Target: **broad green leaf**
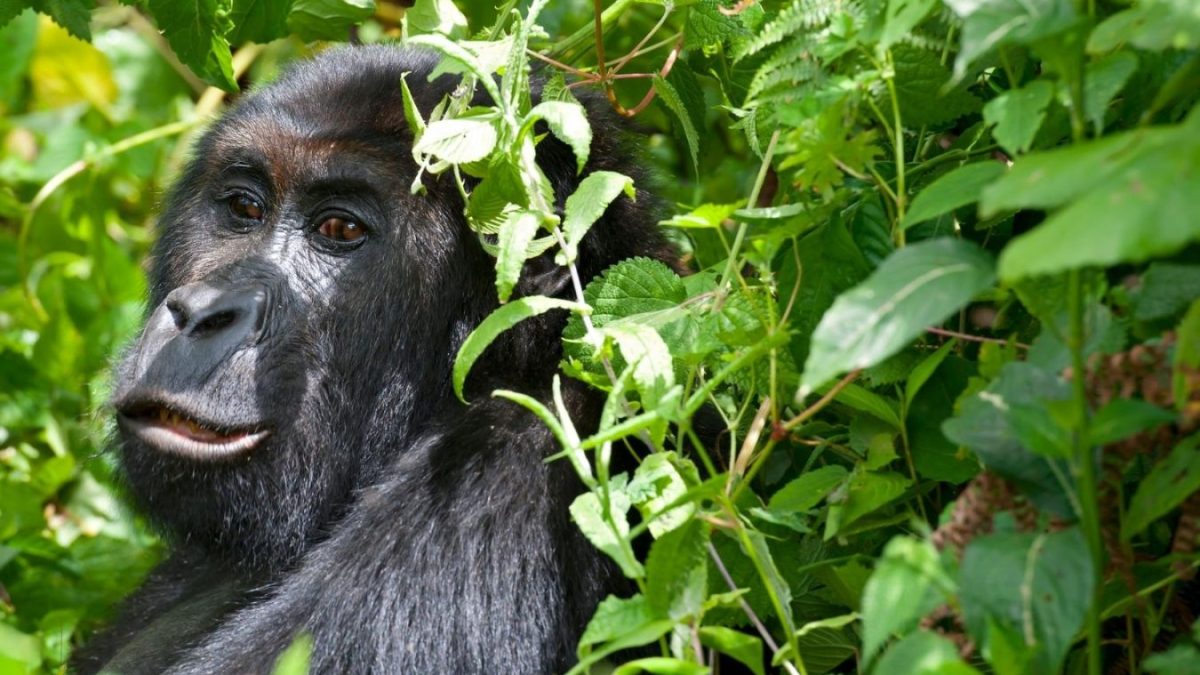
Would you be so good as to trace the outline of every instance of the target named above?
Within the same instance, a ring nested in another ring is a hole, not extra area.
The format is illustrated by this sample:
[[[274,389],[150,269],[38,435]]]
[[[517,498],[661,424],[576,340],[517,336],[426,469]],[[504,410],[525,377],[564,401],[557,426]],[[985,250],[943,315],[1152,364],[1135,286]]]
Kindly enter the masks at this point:
[[[1009,44],[1027,44],[1069,28],[1076,20],[1072,0],[945,0],[945,4],[963,20],[961,45],[955,67],[956,78],[962,78],[970,64],[1000,45]]]
[[[908,536],[897,536],[889,542],[864,589],[862,599],[863,633],[863,653],[865,665],[869,665],[878,649],[893,635],[903,635],[915,628],[921,618],[945,601],[945,595],[953,590],[953,585],[940,564],[937,552],[929,542]],[[875,670],[880,673],[895,672]]]
[[[1196,298],[1200,298],[1200,265],[1184,265],[1166,262],[1155,262],[1150,264],[1141,278],[1141,285],[1132,299],[1135,319],[1142,322],[1173,318],[1183,313]]]
[[[1200,488],[1200,435],[1192,435],[1177,444],[1166,458],[1154,466],[1149,473],[1140,481],[1121,526],[1121,539],[1129,540],[1159,518],[1167,514]]]
[[[886,49],[903,39],[908,38],[911,32],[930,12],[936,4],[936,0],[888,0],[885,17],[885,24],[878,45],[878,49]]]
[[[891,51],[895,74],[893,82],[902,120],[905,126],[916,128],[929,125],[943,125],[965,115],[978,112],[983,102],[969,90],[967,81],[955,84],[950,70],[943,64],[938,52],[902,43],[894,46]],[[880,110],[891,110],[890,93],[885,89],[880,95]]]
[[[904,494],[912,483],[908,478],[893,472],[872,472],[860,470],[851,475],[828,499],[829,509],[823,538],[828,541],[858,520],[884,507]]]
[[[1053,97],[1054,85],[1047,80],[1036,80],[1019,89],[1010,90],[989,101],[983,108],[983,116],[986,123],[994,126],[993,135],[998,143],[1011,155],[1021,154],[1029,149],[1045,117],[1046,109]]]
[[[407,33],[411,36],[420,34],[437,33],[453,38],[465,38],[469,28],[467,19],[451,0],[416,0],[404,13],[404,22]]]
[[[1029,363],[1013,362],[1004,366],[999,377],[984,390],[961,401],[959,414],[942,425],[944,433],[951,441],[967,447],[977,455],[989,469],[1014,482],[1026,496],[1040,508],[1071,518],[1074,512],[1065,486],[1069,484],[1070,476],[1066,461],[1039,456],[1023,445],[1010,418],[1011,409],[1021,404],[1035,408],[1070,398],[1069,386],[1056,375]]]
[[[729,656],[747,667],[755,675],[764,675],[763,666],[763,643],[759,637],[740,632],[721,626],[703,626],[698,631],[701,644]]]
[[[500,90],[492,76],[494,71],[490,66],[495,64],[486,64],[466,46],[437,33],[430,33],[409,38],[406,44],[433,49],[445,58],[439,66],[440,72],[461,73],[473,75],[478,83],[487,91],[494,101],[502,101]]]
[[[1194,197],[1190,188],[1200,177],[1200,113],[1194,113],[1184,124],[1171,128],[1128,132],[1083,145],[1023,158],[1005,177],[985,190],[980,210],[987,214],[1003,209],[1066,207],[1052,214],[1042,225],[1010,242],[999,260],[1000,276],[1007,281],[1082,267],[1141,261],[1154,256],[1170,254],[1200,237],[1200,213],[1189,207]]]
[[[726,220],[739,210],[740,202],[726,204],[703,204],[690,212],[685,214],[677,214],[662,222],[661,225],[683,228],[692,228],[709,229],[721,227]]]
[[[847,371],[871,366],[896,353],[930,326],[941,322],[990,285],[994,277],[990,257],[974,245],[956,239],[937,239],[911,245],[894,253],[864,282],[842,294],[821,320],[813,335],[812,346],[806,362],[798,397],[803,398],[816,387]]]
[[[629,498],[623,491],[611,488],[608,492],[608,508],[606,513],[601,495],[596,492],[587,492],[574,499],[569,509],[572,518],[580,530],[595,547],[606,554],[616,562],[625,576],[632,579],[644,576],[644,569],[634,554],[630,545],[626,540],[629,534],[629,525],[626,514],[631,505]]]
[[[971,634],[987,655],[995,632],[988,627],[993,624],[1010,633],[1024,637],[1024,649],[1030,675],[1058,673],[1064,658],[1082,627],[1091,603],[1095,574],[1085,539],[1077,527],[1050,534],[999,533],[977,537],[966,547],[959,574],[959,593],[964,619]]]
[[[90,28],[91,14],[96,4],[96,0],[9,0],[0,4],[0,24],[4,23],[8,17],[14,16],[26,7],[31,7],[48,16],[59,26],[65,29],[74,37],[83,41],[92,41],[92,36]]]
[[[623,648],[633,647],[652,642],[671,628],[672,622],[654,613],[643,596],[637,595],[626,599],[609,596],[599,605],[580,638],[578,647],[581,667],[599,658],[584,660],[586,655],[599,656]],[[592,647],[605,643],[605,649],[593,653]],[[571,672],[579,672],[583,669],[578,666]]]
[[[656,452],[645,458],[638,467],[626,490],[644,519],[650,522],[648,528],[654,537],[659,538],[690,520],[696,509],[695,503],[685,503],[668,510],[667,508],[688,493],[688,483],[678,465],[682,461],[670,452]]]
[[[590,228],[604,213],[610,204],[623,193],[632,200],[636,197],[632,178],[619,173],[608,171],[594,171],[584,178],[577,189],[566,199],[562,226],[565,243],[562,253],[567,263],[574,262],[578,254],[578,246]]]
[[[456,395],[465,402],[463,395],[463,387],[466,377],[472,366],[490,344],[503,332],[525,319],[556,309],[565,309],[577,312],[589,311],[588,306],[573,302],[541,296],[527,296],[502,306],[487,317],[465,339],[456,356],[453,372],[453,384]]]
[[[804,473],[775,492],[769,501],[768,508],[773,511],[784,512],[806,511],[814,507],[828,495],[830,491],[845,479],[848,471],[839,465],[828,465]]]
[[[979,671],[963,661],[958,652],[957,646],[948,639],[932,632],[922,630],[910,634],[889,649],[880,659],[874,672],[881,674],[902,673],[906,675],[977,675]]]
[[[293,0],[234,0],[233,7],[230,17],[234,30],[228,35],[229,43],[237,45],[247,42],[265,43],[283,37],[287,34],[286,21],[293,4]]]
[[[419,141],[413,146],[413,152],[431,155],[441,160],[454,164],[464,164],[484,159],[491,153],[497,142],[497,131],[493,121],[485,118],[456,118],[433,121],[427,125]]]
[[[1196,380],[1200,375],[1200,300],[1194,301],[1177,328],[1177,340],[1172,368],[1173,376],[1173,395],[1176,407],[1181,410],[1186,406],[1192,392],[1197,387]]]
[[[507,302],[515,285],[518,281],[526,259],[527,250],[538,231],[540,218],[537,213],[527,210],[517,210],[509,213],[500,226],[498,241],[498,250],[496,266],[496,285],[498,297],[501,303]]]
[[[1087,47],[1090,52],[1106,52],[1122,44],[1128,43],[1145,50],[1161,51],[1167,49],[1185,50],[1200,47],[1200,6],[1190,0],[1145,0],[1131,8],[1113,15],[1097,26],[1090,38]]]
[[[902,226],[906,229],[914,225],[952,211],[978,201],[984,188],[1005,173],[1004,164],[992,161],[984,161],[960,167],[940,177],[922,190],[916,195],[903,220]]]
[[[290,645],[282,652],[276,661],[271,675],[307,675],[309,671],[309,666],[313,645],[313,640],[310,634],[302,633],[291,641]]]
[[[657,93],[657,97],[667,108],[674,115],[674,119],[678,122],[689,151],[693,169],[698,177],[699,173],[699,133],[694,124],[687,109],[675,88],[667,80],[656,74],[652,80],[654,89]]]
[[[708,533],[703,523],[695,518],[664,534],[653,542],[646,560],[646,599],[655,613],[677,620],[698,614],[706,595]]]
[[[0,623],[0,667],[6,667],[6,671],[15,674],[34,673],[39,672],[42,661],[41,648],[37,636],[27,634],[6,623]]]
[[[237,91],[237,85],[233,76],[230,46],[227,37],[233,26],[229,18],[233,0],[196,0],[189,2],[174,2],[170,0],[146,0],[147,6],[172,49],[182,62],[203,79],[227,91]]]
[[[1097,411],[1090,421],[1088,428],[1088,440],[1090,445],[1099,446],[1110,444],[1146,430],[1175,421],[1176,416],[1172,413],[1148,402],[1136,399],[1114,399]]]
[[[375,13],[375,0],[295,0],[287,17],[287,28],[305,41],[324,40],[345,40],[349,34],[349,28],[368,19]]]
[[[592,138],[592,132],[586,113],[581,104],[558,101],[543,101],[532,108],[526,116],[523,127],[531,130],[536,120],[544,120],[549,127],[552,134],[565,143],[571,148],[576,158],[577,171],[581,173],[588,160]]]
[[[1138,60],[1134,53],[1127,51],[1121,51],[1102,58],[1088,65],[1084,82],[1084,112],[1097,134],[1103,131],[1106,112],[1113,99],[1124,87],[1127,81],[1137,68]]]
[[[895,400],[885,397],[857,384],[852,383],[844,386],[835,398],[837,402],[859,411],[864,412],[886,423],[894,429],[900,429],[903,425],[899,412],[899,406]],[[817,389],[818,393],[825,394],[832,389],[833,384],[827,384]]]
[[[655,409],[668,391],[675,383],[671,355],[666,344],[655,329],[643,324],[622,321],[610,323],[602,328],[598,329],[601,335],[611,338],[619,347],[621,354],[632,369],[632,376],[643,404],[648,409]]]

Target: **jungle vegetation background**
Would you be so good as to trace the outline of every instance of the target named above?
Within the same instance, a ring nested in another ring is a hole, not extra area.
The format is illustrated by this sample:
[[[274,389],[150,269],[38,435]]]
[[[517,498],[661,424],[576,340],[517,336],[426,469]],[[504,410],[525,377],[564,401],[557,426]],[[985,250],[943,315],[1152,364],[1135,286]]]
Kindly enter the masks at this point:
[[[917,673],[1200,673],[1200,587],[1192,580],[1200,559],[1200,207],[1200,4],[1192,0],[718,0],[519,3],[357,0],[0,0],[0,674],[62,671],[71,650],[95,630],[161,555],[162,545],[121,502],[106,444],[108,368],[144,315],[145,263],[155,212],[199,131],[244,89],[272,79],[285,64],[338,42],[420,41],[481,87],[499,73],[496,105],[467,110],[454,102],[422,121],[414,158],[448,181],[456,170],[483,179],[467,204],[470,223],[495,249],[502,310],[462,351],[456,384],[496,330],[553,306],[571,308],[562,377],[579,377],[610,393],[600,432],[581,439],[556,407],[505,392],[551,424],[587,488],[571,515],[641,592],[602,604],[579,645],[580,671],[631,645],[652,645],[659,654],[620,666],[617,672],[704,673],[721,653],[755,671]],[[693,275],[643,260],[619,264],[568,304],[508,296],[525,257],[558,246],[560,263],[573,265],[573,246],[605,204],[630,187],[616,174],[586,181],[562,214],[522,158],[523,122],[539,119],[580,152],[588,146],[572,91],[598,87],[641,134],[655,174],[666,226]],[[700,442],[690,422],[702,405],[719,412],[728,427],[715,446]],[[523,77],[529,63],[538,63],[553,105],[530,108]],[[609,475],[612,452],[639,456],[634,475]],[[280,668],[303,672],[303,641]],[[643,558],[630,543],[652,542]]]

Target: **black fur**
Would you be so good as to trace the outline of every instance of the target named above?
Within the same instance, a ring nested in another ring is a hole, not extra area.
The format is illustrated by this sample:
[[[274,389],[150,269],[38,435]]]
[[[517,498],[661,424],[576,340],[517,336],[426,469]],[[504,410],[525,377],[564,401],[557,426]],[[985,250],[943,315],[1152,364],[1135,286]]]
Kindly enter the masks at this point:
[[[523,322],[489,349],[468,380],[469,407],[453,398],[448,380],[453,357],[468,332],[496,307],[492,261],[466,226],[451,177],[426,178],[427,196],[409,195],[415,171],[398,86],[402,72],[426,114],[457,82],[448,77],[426,81],[436,59],[422,52],[379,47],[331,50],[243,100],[205,135],[161,218],[146,330],[119,367],[114,401],[120,428],[115,444],[129,492],[172,543],[172,555],[128,602],[115,624],[79,652],[73,665],[85,673],[107,668],[123,673],[268,673],[279,653],[301,632],[314,636],[313,673],[535,673],[561,671],[572,663],[575,642],[599,599],[623,586],[613,568],[596,553],[569,520],[567,506],[581,489],[567,464],[542,462],[558,449],[549,431],[525,410],[487,394],[500,387],[546,398],[560,354],[561,312]],[[224,430],[247,425],[271,429],[267,439],[248,453],[216,460],[166,453],[134,432],[132,419],[161,404]],[[584,281],[623,257],[667,257],[646,196],[614,203],[583,244],[581,266]],[[190,343],[177,336],[185,328],[177,310],[181,287],[257,293]],[[606,168],[636,175],[611,112],[595,100],[587,102],[595,134],[588,171]],[[352,250],[327,250],[313,231],[327,209],[347,210],[370,229],[364,245]],[[539,145],[539,161],[563,198],[578,183],[574,158],[565,146],[550,138]],[[569,286],[548,255],[528,263],[517,295],[550,292],[567,298]],[[254,227],[231,219],[229,191],[244,188],[263,198],[266,216]],[[594,424],[598,400],[580,384],[566,382],[566,403],[581,425]],[[252,307],[244,341],[226,340],[245,307]]]

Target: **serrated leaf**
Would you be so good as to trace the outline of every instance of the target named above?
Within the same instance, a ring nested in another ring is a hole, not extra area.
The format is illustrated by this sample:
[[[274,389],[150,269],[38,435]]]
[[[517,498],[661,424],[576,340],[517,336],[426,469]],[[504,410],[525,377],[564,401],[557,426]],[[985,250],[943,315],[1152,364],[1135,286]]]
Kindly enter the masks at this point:
[[[916,127],[931,125],[944,125],[960,117],[979,111],[983,102],[968,90],[967,83],[953,84],[951,71],[942,63],[938,53],[910,45],[898,44],[892,50],[895,73],[893,84],[900,107],[900,113],[905,126]],[[881,97],[881,110],[891,110],[890,95],[885,89]]]
[[[565,143],[571,148],[576,158],[577,171],[581,173],[588,160],[592,138],[592,132],[586,113],[581,104],[558,101],[543,101],[531,109],[523,123],[524,128],[531,128],[536,120],[544,120],[549,127],[552,134]]]
[[[728,656],[743,664],[755,675],[763,675],[763,644],[760,638],[721,626],[703,626],[698,631],[701,644]]]
[[[590,228],[604,213],[612,202],[623,193],[631,199],[635,198],[633,179],[622,174],[610,171],[594,171],[584,178],[575,191],[566,200],[562,226],[565,243],[562,254],[566,263],[574,262],[578,254],[578,246]]]
[[[719,44],[732,36],[742,33],[744,29],[736,17],[723,15],[719,10],[719,6],[716,0],[701,0],[689,7],[686,24],[684,49],[701,48]]]
[[[1005,168],[1003,164],[991,160],[962,166],[940,177],[916,195],[901,224],[906,229],[917,224],[978,201],[984,188],[1004,174]]]
[[[932,325],[938,324],[991,284],[994,277],[990,257],[975,245],[955,239],[937,239],[911,245],[892,254],[867,280],[839,296],[815,330],[798,394],[801,399],[818,386],[845,372],[874,365],[897,352]]]
[[[814,507],[828,495],[830,491],[845,479],[848,471],[839,465],[828,465],[804,473],[781,488],[772,495],[768,505],[769,510],[780,512],[789,512],[806,511]]]
[[[983,116],[986,123],[994,126],[993,135],[998,143],[1011,155],[1024,153],[1031,145],[1045,117],[1045,111],[1053,96],[1055,86],[1046,80],[1036,80],[1019,89],[1010,90],[989,101],[983,108]]]
[[[647,325],[623,321],[609,323],[598,330],[600,334],[613,340],[619,348],[622,356],[632,369],[632,376],[643,405],[648,409],[654,409],[674,384],[674,373],[670,351],[666,344],[655,329]]]
[[[594,326],[601,328],[613,321],[638,315],[672,311],[687,298],[683,282],[677,274],[661,261],[644,258],[633,258],[614,265],[589,283],[585,290],[585,299],[593,309],[591,317]],[[585,360],[591,357],[590,349],[578,342],[585,335],[584,327],[579,318],[570,318],[563,334],[566,354],[571,357]]]
[[[351,27],[369,19],[375,13],[375,0],[295,0],[287,17],[287,28],[305,41],[324,40],[345,40]]]
[[[495,102],[502,100],[499,88],[492,77],[494,71],[467,47],[439,34],[433,33],[408,38],[407,44],[432,49],[445,58],[438,68],[438,72],[463,73],[475,76],[477,83],[485,89]]]
[[[456,356],[453,370],[452,379],[455,392],[459,399],[465,401],[463,397],[463,384],[473,364],[490,344],[503,332],[525,319],[542,314],[553,309],[566,309],[575,312],[585,312],[589,310],[588,306],[573,302],[541,296],[528,296],[520,298],[501,307],[488,316],[465,339]]]
[[[1200,490],[1200,435],[1193,435],[1179,442],[1165,459],[1154,465],[1150,472],[1139,483],[1121,525],[1121,538],[1127,541],[1157,520],[1177,507],[1194,492]]]
[[[1028,157],[1014,165],[1009,174],[985,190],[981,206],[984,214],[1010,208],[1047,208],[1067,204],[1032,231],[1011,240],[999,259],[999,275],[1006,281],[1089,266],[1103,266],[1138,261],[1175,252],[1188,243],[1200,239],[1200,212],[1190,207],[1195,198],[1192,188],[1200,179],[1200,115],[1194,112],[1184,124],[1172,128],[1130,132],[1087,144]]]
[[[455,164],[463,164],[482,160],[488,156],[495,147],[498,137],[495,125],[491,119],[469,118],[457,118],[433,121],[427,125],[419,141],[413,146],[413,152],[431,155],[443,161]]]
[[[699,133],[692,121],[686,106],[673,85],[659,75],[655,74],[652,82],[658,98],[674,116],[679,125],[688,148],[690,157],[695,175],[699,175],[698,161],[699,151]]]
[[[629,524],[626,515],[631,504],[628,496],[622,490],[610,489],[608,493],[608,506],[607,513],[601,496],[595,492],[588,492],[580,495],[574,500],[569,508],[572,519],[587,538],[595,547],[613,559],[628,578],[640,578],[646,573],[626,540],[629,534]]]
[[[891,472],[880,473],[863,471],[858,471],[852,475],[829,499],[830,507],[823,538],[827,542],[857,520],[887,505],[904,494],[911,483],[909,479],[899,474]]]
[[[964,618],[971,635],[986,651],[992,646],[990,625],[996,625],[1013,634],[1025,637],[1022,647],[1029,662],[1027,673],[1057,673],[1089,610],[1094,579],[1092,560],[1085,539],[1077,527],[1054,533],[1038,535],[1010,533],[991,534],[977,537],[965,549],[959,576],[960,597]]]
[[[578,651],[582,665],[598,659],[584,660],[585,655],[599,656],[618,649],[632,647],[652,642],[671,628],[672,622],[654,613],[643,596],[636,595],[626,599],[610,596],[600,603],[579,640]],[[608,642],[601,652],[593,654],[591,647]]]
[[[1172,318],[1184,312],[1195,298],[1200,298],[1200,265],[1188,265],[1166,262],[1155,262],[1150,264],[1141,278],[1141,285],[1132,298],[1133,316],[1138,322],[1146,322]]]
[[[293,0],[234,0],[230,18],[234,28],[228,38],[231,44],[241,44],[247,42],[265,43],[287,35],[286,20],[292,7]]]
[[[232,6],[232,0],[196,0],[192,2],[174,2],[170,0],[147,0],[147,7],[153,15],[159,28],[179,59],[201,78],[227,91],[237,91],[237,85],[233,76],[230,46],[226,38],[232,27],[228,19]]]
[[[689,521],[696,509],[695,503],[685,503],[668,510],[664,510],[688,492],[688,484],[676,464],[681,461],[672,452],[657,452],[646,457],[638,467],[626,491],[644,518],[650,522],[648,528],[653,536],[657,538]]]
[[[498,237],[498,246],[496,268],[496,285],[498,297],[501,303],[507,302],[515,285],[519,279],[521,271],[527,258],[527,251],[539,228],[540,218],[537,213],[526,210],[517,210],[509,213],[500,226]]]

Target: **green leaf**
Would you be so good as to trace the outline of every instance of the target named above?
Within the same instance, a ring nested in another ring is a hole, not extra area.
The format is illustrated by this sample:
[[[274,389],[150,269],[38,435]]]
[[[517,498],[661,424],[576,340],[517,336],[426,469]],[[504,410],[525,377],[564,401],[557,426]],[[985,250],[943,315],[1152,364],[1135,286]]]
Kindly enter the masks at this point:
[[[848,471],[839,465],[828,465],[804,473],[775,492],[771,497],[768,507],[771,511],[784,512],[793,512],[806,511],[814,507],[828,495],[830,491],[845,479]]]
[[[231,44],[241,44],[247,42],[265,43],[288,35],[286,21],[294,0],[234,0],[233,7],[230,17],[233,27],[228,39]]]
[[[876,652],[893,635],[903,635],[914,629],[922,618],[945,600],[944,595],[954,586],[941,567],[937,552],[929,542],[908,536],[898,536],[889,541],[874,571],[864,587],[861,604],[863,620],[863,648],[864,665],[869,665]],[[879,673],[903,672],[875,669]]]
[[[993,642],[994,631],[988,627],[995,624],[1006,632],[1025,637],[1022,648],[1029,663],[1028,673],[1035,675],[1057,673],[1089,610],[1094,582],[1094,570],[1085,539],[1077,527],[1050,534],[999,533],[977,537],[966,548],[961,565],[958,584],[964,618],[971,635],[987,654]]]
[[[1004,174],[1005,168],[1003,164],[991,160],[977,163],[964,165],[940,177],[916,195],[902,222],[904,229],[978,201],[984,188]]]
[[[1114,14],[1097,26],[1090,38],[1087,47],[1092,52],[1108,51],[1122,44],[1128,43],[1145,50],[1159,51],[1169,49],[1185,50],[1200,47],[1200,8],[1190,0],[1146,0],[1127,10]]]
[[[1192,435],[1177,444],[1166,458],[1154,466],[1146,477],[1140,481],[1121,526],[1121,536],[1123,540],[1129,540],[1156,520],[1167,514],[1200,488],[1200,435]]]
[[[543,296],[527,296],[502,306],[487,317],[465,339],[456,356],[453,372],[453,384],[456,395],[463,401],[463,387],[466,377],[472,366],[485,350],[501,333],[527,318],[533,317],[554,309],[566,309],[575,312],[589,312],[588,306],[577,303]]]
[[[436,51],[445,58],[438,68],[440,72],[473,74],[479,85],[483,86],[495,102],[503,100],[500,90],[492,76],[496,63],[486,63],[464,43],[459,43],[437,33],[413,36],[407,40],[407,44],[426,48]]]
[[[899,44],[891,49],[895,74],[893,82],[904,126],[912,127],[944,125],[965,115],[979,111],[982,105],[981,100],[967,89],[967,82],[953,84],[951,71],[942,63],[940,55],[936,52],[905,44]],[[880,110],[891,110],[890,93],[885,90],[880,98]]]
[[[4,668],[4,672],[16,674],[33,673],[39,672],[43,661],[39,641],[35,635],[29,635],[6,623],[0,623],[0,668]]]
[[[644,408],[654,410],[675,382],[670,351],[657,331],[648,325],[626,321],[610,323],[598,330],[601,335],[613,339],[632,372],[632,376]]]
[[[686,106],[673,85],[659,75],[655,74],[653,80],[653,87],[657,94],[657,99],[662,102],[673,115],[678,122],[689,151],[693,169],[699,177],[699,133],[693,123]]]
[[[498,138],[495,124],[491,119],[481,118],[459,117],[461,118],[439,120],[429,123],[413,148],[413,152],[432,155],[440,160],[455,164],[464,164],[481,160],[487,157],[495,147]]]
[[[652,642],[670,629],[672,622],[654,614],[644,596],[636,595],[627,599],[610,596],[600,603],[579,641],[578,648],[582,666],[591,661],[584,661],[583,657],[591,652],[590,647],[603,643],[610,643],[597,656],[619,649],[633,647]],[[580,670],[578,666],[573,672]]]
[[[706,594],[707,553],[708,533],[702,522],[696,519],[692,519],[684,524],[664,534],[653,542],[646,560],[646,599],[655,613],[677,620],[698,614]]]
[[[578,496],[572,503],[569,509],[572,519],[587,538],[594,546],[614,560],[626,577],[633,579],[642,577],[645,573],[626,539],[629,535],[629,525],[626,514],[631,505],[629,498],[623,491],[609,488],[607,513],[600,495],[595,492],[587,492]]]
[[[279,656],[272,671],[272,675],[307,675],[313,646],[313,640],[310,634],[302,633],[294,639],[291,643]]]
[[[1195,197],[1190,187],[1200,180],[1200,112],[1178,127],[1130,132],[1087,144],[1023,158],[1005,177],[985,190],[981,208],[985,215],[1002,209],[1067,207],[1056,212],[1034,230],[1011,240],[998,261],[1001,278],[1007,281],[1087,266],[1105,266],[1170,254],[1200,237],[1200,213],[1190,206]]]
[[[945,4],[963,20],[961,45],[955,67],[956,78],[962,78],[971,63],[999,46],[1009,44],[1028,44],[1067,29],[1076,21],[1072,0],[945,0]]]
[[[1029,149],[1045,117],[1045,112],[1054,94],[1054,85],[1046,80],[1036,80],[1019,89],[1010,90],[989,101],[983,108],[983,116],[986,123],[994,126],[993,135],[998,143],[1011,155],[1021,154]]]
[[[916,397],[920,390],[937,369],[956,344],[956,340],[950,340],[932,354],[927,357],[913,369],[905,384],[905,403],[910,405]]]
[[[188,2],[178,2],[170,0],[146,0],[147,6],[173,50],[182,62],[203,79],[227,91],[237,91],[237,85],[233,76],[230,46],[226,37],[232,27],[229,18],[233,0],[196,0]]]
[[[467,36],[469,28],[467,18],[455,5],[451,0],[416,0],[404,13],[404,22],[408,35],[412,36],[420,34],[437,33],[453,38],[463,38]]]
[[[349,28],[365,21],[375,13],[375,0],[295,0],[287,17],[287,28],[305,41],[324,40],[345,40],[349,34]]]
[[[537,120],[544,120],[553,134],[571,148],[576,158],[577,171],[581,173],[588,160],[592,138],[592,131],[585,111],[581,104],[558,101],[543,101],[530,110],[523,123],[523,129],[531,129]]]
[[[764,675],[763,666],[763,644],[760,638],[721,626],[703,626],[698,631],[701,644],[729,656],[747,667],[755,675]]]
[[[563,252],[565,263],[574,262],[578,254],[578,246],[590,228],[604,213],[612,202],[623,193],[631,199],[635,198],[633,179],[622,174],[610,171],[595,171],[586,176],[575,191],[566,199],[562,228],[565,241]]]
[[[1113,99],[1124,87],[1127,81],[1137,68],[1138,60],[1134,52],[1122,51],[1104,57],[1088,65],[1084,82],[1084,113],[1098,135],[1103,131],[1107,109]]]
[[[845,372],[874,365],[897,352],[932,325],[940,323],[993,283],[991,258],[975,245],[955,239],[936,239],[911,245],[892,254],[867,280],[839,296],[815,330],[798,394],[802,399],[814,388]]]
[[[1200,372],[1200,300],[1194,301],[1177,328],[1177,339],[1173,361],[1173,397],[1177,408],[1183,410],[1190,399],[1190,395],[1196,387],[1195,380]]]
[[[1088,428],[1088,445],[1098,446],[1107,445],[1152,428],[1173,422],[1177,416],[1170,412],[1145,401],[1134,399],[1114,399],[1098,411],[1090,421]]]
[[[688,485],[678,465],[681,461],[671,452],[656,452],[645,458],[638,467],[626,490],[641,514],[650,523],[648,529],[655,538],[663,537],[668,532],[690,521],[696,509],[695,503],[685,503],[668,510],[667,507],[680,500],[688,491]]]
[[[498,297],[501,303],[507,302],[518,280],[526,259],[527,250],[539,228],[540,218],[537,213],[527,210],[517,210],[509,213],[502,223],[499,231],[496,270],[496,285]]]
[[[930,12],[937,0],[888,0],[885,17],[885,24],[878,45],[878,49],[886,49],[903,39],[908,38],[911,32]]]
[[[1132,299],[1134,318],[1138,321],[1145,322],[1173,318],[1183,313],[1196,298],[1200,297],[1200,265],[1184,265],[1166,262],[1155,262],[1150,264],[1141,279],[1141,285]]]
[[[890,503],[904,494],[911,483],[909,479],[899,474],[891,472],[879,473],[863,471],[856,471],[829,499],[830,506],[823,538],[828,541],[861,518],[874,512]]]
[[[882,674],[893,673],[903,673],[907,675],[977,675],[978,671],[963,661],[959,655],[957,646],[947,638],[929,631],[917,631],[905,637],[885,653],[878,663],[875,672]]]
[[[1071,398],[1069,388],[1059,377],[1030,363],[1014,362],[1004,366],[998,378],[983,391],[968,397],[960,405],[960,414],[942,424],[943,431],[950,440],[970,448],[987,467],[1015,483],[1022,492],[1039,507],[1062,516],[1073,517],[1074,513],[1065,491],[1070,472],[1065,461],[1049,458],[1036,454],[1022,444],[1009,413],[1020,404],[1036,408]]]
[[[612,671],[613,675],[635,675],[639,673],[652,673],[656,675],[705,675],[710,672],[708,668],[698,663],[670,657],[646,657],[627,662],[622,664]]]
[[[899,406],[895,400],[885,397],[857,384],[852,383],[844,386],[835,399],[837,402],[859,411],[864,412],[886,423],[893,429],[900,429],[904,426],[899,414]],[[833,383],[818,387],[817,392],[823,394],[833,389]]]

